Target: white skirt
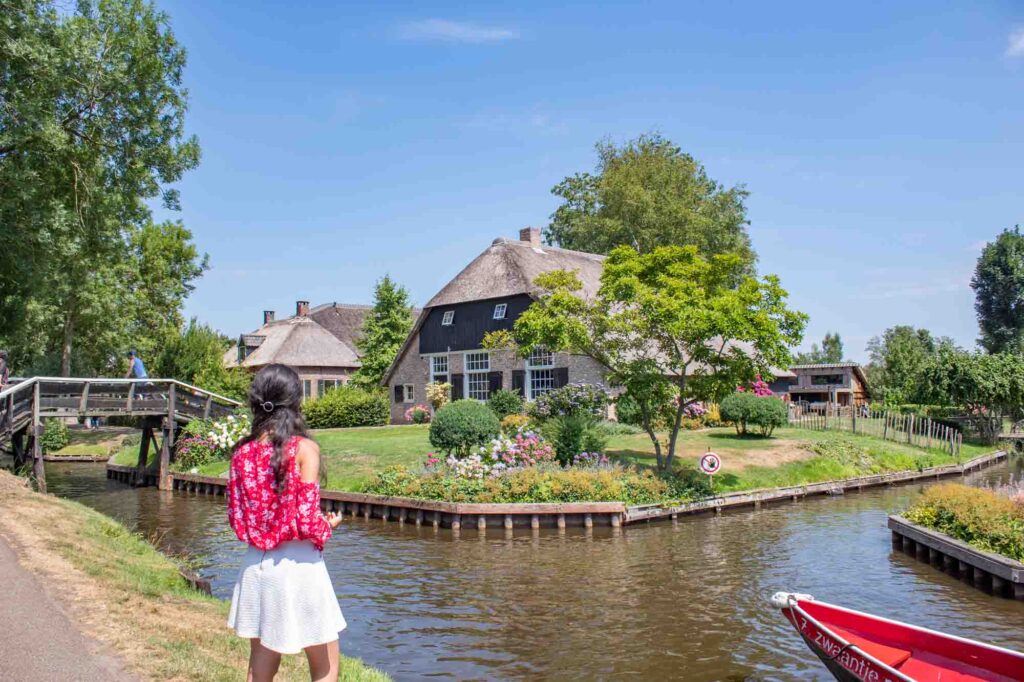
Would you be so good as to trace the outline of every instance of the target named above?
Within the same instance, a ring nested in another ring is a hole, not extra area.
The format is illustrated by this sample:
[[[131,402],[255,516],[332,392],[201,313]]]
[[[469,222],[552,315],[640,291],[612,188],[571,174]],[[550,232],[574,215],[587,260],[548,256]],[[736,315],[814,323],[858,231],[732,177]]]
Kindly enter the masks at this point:
[[[307,647],[334,641],[346,625],[321,553],[309,540],[285,542],[272,550],[264,551],[250,546],[243,559],[233,593],[228,624],[240,637],[260,640],[263,646],[282,654],[298,653]]]

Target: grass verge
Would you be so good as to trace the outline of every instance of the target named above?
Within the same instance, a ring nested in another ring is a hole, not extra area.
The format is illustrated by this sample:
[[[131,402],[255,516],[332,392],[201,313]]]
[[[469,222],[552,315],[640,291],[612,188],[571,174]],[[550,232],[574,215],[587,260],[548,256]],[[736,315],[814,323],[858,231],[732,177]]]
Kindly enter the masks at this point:
[[[33,492],[18,478],[0,470],[0,529],[17,549],[22,562],[67,602],[84,632],[108,644],[132,672],[148,680],[241,680],[247,667],[248,642],[238,638],[225,626],[228,603],[193,592],[179,576],[176,564],[124,526],[80,504]],[[343,658],[341,679],[350,682],[385,682],[391,678],[353,659]],[[309,680],[305,657],[285,656],[279,678],[286,680]]]

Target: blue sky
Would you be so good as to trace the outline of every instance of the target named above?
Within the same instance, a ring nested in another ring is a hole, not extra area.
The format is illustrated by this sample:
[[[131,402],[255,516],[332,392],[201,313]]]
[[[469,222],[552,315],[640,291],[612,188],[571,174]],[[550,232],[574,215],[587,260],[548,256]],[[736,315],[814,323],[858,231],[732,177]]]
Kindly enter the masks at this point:
[[[619,142],[656,129],[701,160],[715,180],[746,184],[751,234],[763,272],[779,274],[795,307],[811,315],[805,347],[831,329],[841,333],[851,358],[863,361],[866,340],[895,323],[923,326],[971,347],[977,334],[969,279],[980,248],[1002,229],[1024,221],[1024,4],[1014,2],[786,3],[525,3],[509,4],[164,2],[176,35],[189,51],[190,130],[201,138],[203,163],[180,183],[184,220],[213,265],[187,303],[186,311],[232,336],[257,326],[264,308],[290,315],[295,300],[369,302],[374,281],[386,272],[408,287],[420,305],[497,236],[514,236],[523,225],[544,226],[557,203],[549,189],[567,175],[594,167],[594,142],[607,136]]]

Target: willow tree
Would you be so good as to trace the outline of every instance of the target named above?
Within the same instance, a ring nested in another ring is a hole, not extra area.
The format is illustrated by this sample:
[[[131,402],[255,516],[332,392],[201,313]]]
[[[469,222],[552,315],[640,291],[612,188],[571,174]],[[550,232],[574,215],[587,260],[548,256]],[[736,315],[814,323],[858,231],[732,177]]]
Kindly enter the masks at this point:
[[[554,271],[540,275],[535,282],[541,290],[539,297],[515,322],[513,334],[522,354],[538,347],[590,357],[605,369],[609,384],[624,388],[638,406],[643,427],[653,443],[658,467],[664,471],[672,467],[685,408],[695,402],[714,400],[761,375],[767,376],[774,367],[785,367],[790,359],[789,348],[801,342],[807,316],[786,307],[787,294],[774,274],[758,278],[745,274],[745,258],[734,253],[702,258],[695,246],[658,247],[645,254],[628,247],[614,248],[606,259],[598,292],[592,298],[583,296],[581,283],[574,272]],[[672,405],[666,444],[658,437],[659,419],[667,402]]]

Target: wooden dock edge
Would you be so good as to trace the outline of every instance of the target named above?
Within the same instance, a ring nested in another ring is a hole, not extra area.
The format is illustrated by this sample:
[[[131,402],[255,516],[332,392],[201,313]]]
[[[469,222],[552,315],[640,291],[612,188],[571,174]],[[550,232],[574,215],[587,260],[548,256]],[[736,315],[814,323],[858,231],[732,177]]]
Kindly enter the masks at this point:
[[[874,475],[784,488],[746,491],[674,506],[646,505],[627,507],[622,502],[489,504],[481,503],[459,503],[384,496],[324,489],[321,494],[322,506],[327,511],[335,511],[354,518],[375,519],[458,530],[471,527],[483,530],[490,528],[553,528],[605,526],[615,528],[647,521],[673,519],[679,516],[746,508],[758,509],[764,504],[796,500],[813,495],[839,494],[846,491],[960,475],[994,464],[1006,458],[1005,450],[974,458],[966,464],[927,468],[923,470]],[[210,495],[225,495],[227,478],[171,472],[171,488],[176,491]],[[136,467],[107,463],[107,478],[133,485],[155,485],[158,479],[154,472],[143,472],[142,479]]]
[[[646,505],[629,507],[626,512],[625,524],[665,519],[675,519],[680,516],[707,513],[719,514],[724,511],[746,508],[757,509],[766,504],[797,501],[807,496],[843,494],[848,491],[858,491],[868,488],[916,482],[953,476],[961,476],[1007,459],[1007,451],[1000,450],[973,459],[963,464],[951,464],[917,470],[870,475],[803,485],[738,492],[677,505]]]
[[[965,581],[982,590],[1000,596],[1024,601],[1024,564],[1000,555],[978,549],[945,534],[913,523],[898,514],[888,517],[888,526],[892,533],[893,550],[899,550]]]
[[[459,503],[384,496],[324,489],[321,493],[322,508],[326,511],[334,511],[353,518],[376,519],[459,530],[469,528],[484,530],[491,528],[528,528],[605,527],[620,528],[627,510],[622,502],[489,504],[481,503]],[[171,473],[172,490],[207,495],[225,495],[227,478],[179,473]],[[155,483],[156,476],[146,472],[144,481],[137,481],[137,468],[121,465],[107,464],[107,478],[134,485],[147,485]]]

